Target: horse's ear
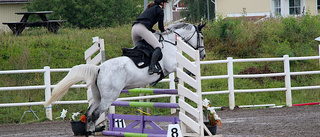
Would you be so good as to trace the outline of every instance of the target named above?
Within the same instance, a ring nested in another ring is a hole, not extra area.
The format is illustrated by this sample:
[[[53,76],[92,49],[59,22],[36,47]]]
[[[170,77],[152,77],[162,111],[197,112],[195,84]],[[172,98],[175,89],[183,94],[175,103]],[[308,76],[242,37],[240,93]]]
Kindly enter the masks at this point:
[[[200,32],[201,30],[206,24],[207,23],[200,25],[199,23],[198,28]]]

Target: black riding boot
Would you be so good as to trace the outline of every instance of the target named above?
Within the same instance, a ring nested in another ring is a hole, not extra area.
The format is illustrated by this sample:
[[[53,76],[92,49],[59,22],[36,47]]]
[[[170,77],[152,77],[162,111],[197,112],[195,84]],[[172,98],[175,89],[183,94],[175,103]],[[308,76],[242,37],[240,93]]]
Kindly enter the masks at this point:
[[[162,59],[162,54],[161,49],[162,48],[158,47],[156,48],[155,48],[152,54],[150,65],[148,71],[149,75],[152,75],[154,73],[158,73],[160,71],[158,67],[157,68],[156,63]]]

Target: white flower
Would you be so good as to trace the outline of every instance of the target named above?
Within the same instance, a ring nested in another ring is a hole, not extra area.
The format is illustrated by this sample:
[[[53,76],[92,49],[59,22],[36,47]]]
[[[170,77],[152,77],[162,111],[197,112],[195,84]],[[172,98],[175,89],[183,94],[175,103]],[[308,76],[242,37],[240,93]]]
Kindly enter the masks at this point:
[[[214,108],[215,107],[208,107],[207,110],[209,110],[211,114],[216,114],[216,112]]]
[[[207,110],[209,110],[211,114],[214,114],[214,119],[217,120],[221,120],[215,110],[214,107],[208,107]]]
[[[214,117],[215,120],[221,120],[217,114],[215,114]]]
[[[79,115],[81,113],[78,112],[76,113],[72,113],[72,119],[75,120],[75,117]]]
[[[206,97],[202,102],[202,103],[204,107],[208,107],[210,102],[210,99],[209,101]]]
[[[63,120],[66,116],[67,110],[63,109],[61,113],[60,119],[61,118],[63,118]]]

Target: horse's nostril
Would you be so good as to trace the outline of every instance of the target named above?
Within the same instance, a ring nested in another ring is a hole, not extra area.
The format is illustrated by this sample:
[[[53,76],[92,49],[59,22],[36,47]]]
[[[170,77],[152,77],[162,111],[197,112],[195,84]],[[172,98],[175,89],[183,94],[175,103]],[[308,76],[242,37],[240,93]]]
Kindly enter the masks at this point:
[[[207,55],[204,55],[204,59],[206,56]]]

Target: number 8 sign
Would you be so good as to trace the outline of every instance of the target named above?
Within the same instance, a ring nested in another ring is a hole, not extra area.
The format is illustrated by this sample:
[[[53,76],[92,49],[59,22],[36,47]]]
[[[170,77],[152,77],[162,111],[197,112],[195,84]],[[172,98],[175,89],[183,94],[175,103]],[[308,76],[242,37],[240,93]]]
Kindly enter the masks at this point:
[[[182,137],[182,134],[180,129],[179,124],[169,124],[168,127],[167,137]]]

